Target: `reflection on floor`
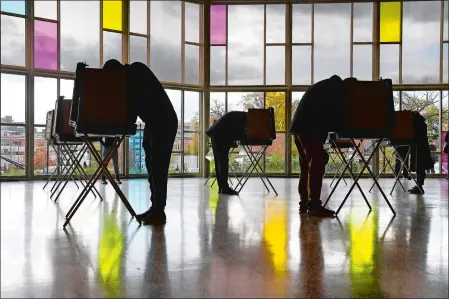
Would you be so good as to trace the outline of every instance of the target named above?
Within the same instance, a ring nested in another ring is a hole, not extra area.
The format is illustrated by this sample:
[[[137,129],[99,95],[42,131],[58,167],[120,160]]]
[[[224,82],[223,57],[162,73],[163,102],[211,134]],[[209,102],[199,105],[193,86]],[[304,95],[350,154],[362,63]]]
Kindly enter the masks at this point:
[[[397,214],[395,219],[377,189],[366,195],[374,208],[370,214],[359,192],[355,190],[339,215],[338,219],[319,219],[315,217],[298,215],[297,179],[272,179],[280,197],[266,193],[259,179],[251,179],[239,197],[218,195],[216,188],[203,187],[203,179],[174,179],[169,179],[168,222],[165,227],[153,228],[144,226],[140,227],[132,220],[110,185],[98,187],[105,196],[103,203],[89,195],[65,232],[62,228],[64,216],[80,191],[70,182],[56,205],[49,197],[49,191],[42,189],[44,182],[25,182],[1,183],[1,297],[276,297],[395,297],[448,297],[448,181],[444,179],[427,179],[424,196],[412,196],[398,188],[390,197]],[[149,196],[147,182],[143,179],[125,181],[121,187],[138,213],[146,210]],[[349,188],[341,185],[329,204],[336,209]],[[393,180],[380,180],[386,191],[391,189]],[[329,193],[330,180],[325,180],[323,198]],[[361,180],[362,189],[367,190],[371,185],[370,180]]]

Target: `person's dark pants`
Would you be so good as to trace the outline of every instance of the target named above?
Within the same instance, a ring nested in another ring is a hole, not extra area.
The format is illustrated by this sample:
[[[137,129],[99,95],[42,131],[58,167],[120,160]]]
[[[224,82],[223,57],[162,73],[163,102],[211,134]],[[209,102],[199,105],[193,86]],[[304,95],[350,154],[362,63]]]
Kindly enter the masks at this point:
[[[225,140],[219,137],[211,137],[213,151],[214,157],[215,171],[218,185],[220,190],[224,190],[229,189],[228,181],[229,171],[229,152],[232,146],[232,141]]]
[[[323,146],[327,137],[327,134],[317,134],[313,138],[311,134],[295,134],[295,143],[299,154],[300,170],[301,172],[299,181],[298,190],[302,203],[307,202],[310,198],[310,204],[318,206],[322,204],[320,198],[323,178],[325,171],[326,159],[323,159],[323,152],[325,152]]]
[[[408,156],[406,160],[404,160],[409,149],[409,147],[407,146],[401,146],[397,147],[397,152],[399,155],[399,157],[396,157],[395,164],[395,174],[398,175],[401,168],[402,163],[401,160],[402,159],[407,166],[409,162],[409,158]],[[406,168],[404,166],[403,171],[403,176],[405,177],[409,177],[409,174]],[[400,160],[399,158],[400,156]]]
[[[417,183],[421,188],[424,184],[424,181],[426,176],[426,172],[425,169],[422,168],[418,168],[416,173],[417,175]]]
[[[114,170],[115,175],[116,179],[119,179],[119,175],[118,156],[118,150],[115,150],[113,154],[112,155],[112,159]],[[110,149],[110,147],[108,147],[102,146],[102,154],[103,159],[105,159]],[[103,181],[106,181],[106,177],[104,173],[103,173],[101,178],[102,178]]]
[[[171,129],[166,128],[156,128],[152,130],[149,125],[146,125],[144,130],[143,147],[146,155],[145,159],[148,175],[148,180],[150,185],[151,195],[150,199],[152,204],[152,209],[159,211],[163,211],[166,205],[167,193],[168,176],[171,157],[174,142],[176,137],[177,127],[177,121],[176,124],[170,124]]]

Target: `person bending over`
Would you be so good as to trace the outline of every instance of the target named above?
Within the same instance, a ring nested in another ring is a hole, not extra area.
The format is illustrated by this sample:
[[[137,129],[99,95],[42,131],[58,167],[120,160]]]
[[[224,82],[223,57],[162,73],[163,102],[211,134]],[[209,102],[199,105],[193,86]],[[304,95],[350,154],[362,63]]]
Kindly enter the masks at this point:
[[[102,149],[102,155],[103,159],[105,159],[107,155],[115,140],[115,138],[104,138],[102,142],[101,141]],[[115,150],[113,154],[112,155],[112,159],[116,180],[117,184],[122,184],[119,176],[118,155],[118,150]],[[101,175],[102,184],[107,184],[106,177],[104,173]]]
[[[295,144],[299,153],[300,168],[301,172],[299,181],[298,190],[300,198],[299,209],[300,213],[308,212],[309,214],[327,217],[332,217],[336,214],[334,211],[324,208],[320,199],[322,182],[325,171],[326,159],[323,159],[324,144],[328,135],[337,122],[341,122],[341,110],[343,109],[344,91],[344,87],[342,79],[338,76],[334,76],[316,83],[309,88],[303,96],[296,109],[290,128],[290,133],[294,135]]]
[[[242,139],[245,135],[245,131],[247,119],[247,112],[233,111],[227,113],[217,120],[205,133],[211,138],[215,165],[215,171],[220,194],[237,195],[236,191],[229,187],[228,183],[229,165],[229,152],[233,143]]]
[[[145,212],[136,217],[145,224],[162,224],[166,223],[166,217],[165,210],[167,195],[168,174],[172,150],[176,135],[178,126],[178,118],[171,101],[160,82],[154,74],[145,64],[138,62],[123,66],[119,61],[112,59],[105,63],[104,68],[124,67],[127,73],[128,81],[128,95],[131,109],[145,124],[143,140],[142,144],[146,155],[145,160],[148,173],[148,180],[150,185],[151,195],[150,199],[151,203],[151,207]]]

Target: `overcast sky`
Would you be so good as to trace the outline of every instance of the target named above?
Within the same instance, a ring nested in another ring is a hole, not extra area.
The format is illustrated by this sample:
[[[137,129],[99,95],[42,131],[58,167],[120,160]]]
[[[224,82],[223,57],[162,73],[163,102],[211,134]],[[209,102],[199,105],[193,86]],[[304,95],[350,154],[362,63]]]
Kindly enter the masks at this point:
[[[403,83],[437,82],[439,78],[440,1],[404,2],[403,41]],[[228,84],[233,85],[263,85],[264,46],[263,5],[228,6]],[[336,74],[347,78],[350,74],[350,4],[316,4],[315,9],[314,81]],[[98,1],[62,1],[61,6],[61,66],[63,70],[73,71],[78,61],[86,61],[91,67],[99,67],[100,6]],[[174,1],[152,1],[150,21],[151,49],[150,66],[161,81],[181,81],[181,3]],[[23,19],[1,16],[1,61],[6,64],[23,65],[25,56],[24,39],[25,24]],[[2,74],[1,80],[2,88],[1,115],[12,114],[16,121],[23,121],[25,116],[24,78]],[[53,108],[56,97],[56,80],[38,78],[35,83],[36,99],[36,123],[45,121],[45,112]],[[293,50],[293,84],[311,84],[311,46],[295,46]],[[311,6],[307,4],[294,5],[293,18],[293,42],[307,43],[311,41]],[[267,42],[285,42],[285,6],[272,4],[267,10]],[[372,4],[356,4],[354,14],[354,41],[370,42],[372,31]],[[284,84],[284,48],[280,46],[267,47],[267,84]],[[397,80],[399,60],[398,46],[383,45],[381,51],[381,75]],[[354,75],[361,79],[371,79],[371,50],[369,46],[355,46],[354,51]],[[132,1],[130,27],[131,31],[144,34],[148,33],[145,1]],[[199,42],[199,7],[190,3],[186,8],[186,41]],[[224,47],[212,47],[211,84],[224,84]],[[199,52],[197,47],[188,45],[185,50],[186,56],[186,81],[197,84],[199,73]],[[121,37],[117,34],[107,33],[103,35],[104,49],[104,59],[121,58]],[[146,38],[132,37],[130,43],[130,61],[146,61]],[[56,7],[52,1],[41,1],[36,7],[36,15],[53,19],[56,15]],[[198,104],[192,105],[188,97],[198,97],[192,94],[186,96],[186,120],[199,110]],[[71,82],[61,82],[61,92],[71,97]],[[180,99],[180,92],[170,92],[174,106]],[[234,93],[227,98],[229,103],[235,102],[230,98],[242,96]],[[447,39],[447,12],[446,8],[445,34]],[[447,73],[447,55],[445,64]]]

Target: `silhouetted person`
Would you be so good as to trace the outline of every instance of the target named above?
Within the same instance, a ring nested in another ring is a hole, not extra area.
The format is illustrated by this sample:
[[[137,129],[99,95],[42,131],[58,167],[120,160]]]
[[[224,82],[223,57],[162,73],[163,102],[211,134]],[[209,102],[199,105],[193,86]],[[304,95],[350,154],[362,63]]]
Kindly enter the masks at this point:
[[[103,159],[105,159],[115,140],[115,138],[103,138],[102,143],[101,141],[102,149],[102,155]],[[122,184],[119,176],[118,155],[118,150],[114,150],[112,154],[112,159],[116,180],[118,184]],[[102,175],[102,184],[107,184],[106,177],[104,173]]]
[[[448,156],[449,159],[449,132],[447,132],[445,136],[445,144],[443,148],[444,153]],[[449,161],[446,166],[447,168],[447,177],[445,178],[449,179]]]
[[[406,155],[409,148],[409,146],[398,146],[397,149],[397,154],[400,156],[396,156],[395,165],[395,169],[394,169],[396,177],[397,176],[401,175],[399,174],[402,164],[401,159],[407,166],[409,163],[409,155],[406,159]],[[403,177],[409,179],[410,181],[411,177],[406,168],[404,166],[403,168]]]
[[[437,149],[436,145],[433,143],[429,145],[432,159],[433,163],[433,167],[426,171],[426,173],[436,174],[435,173],[435,163],[438,163],[438,154],[436,153]]]
[[[131,109],[136,116],[140,117],[145,124],[143,140],[142,144],[146,155],[145,160],[148,173],[148,180],[150,185],[151,195],[150,199],[152,204],[149,210],[144,213],[137,216],[137,218],[147,224],[164,224],[166,220],[165,210],[167,194],[168,173],[172,150],[176,135],[178,126],[178,119],[174,108],[161,83],[150,69],[144,63],[136,62],[124,66],[116,60],[112,59],[105,63],[104,68],[124,67],[127,72],[128,78],[128,93]]]
[[[330,78],[320,81],[311,86],[303,96],[296,109],[290,128],[290,132],[294,135],[295,143],[299,153],[300,167],[301,171],[298,189],[300,197],[300,213],[308,212],[320,216],[334,216],[335,212],[331,210],[324,208],[320,199],[323,176],[325,172],[326,159],[323,159],[324,144],[328,136],[328,132],[332,131],[337,123],[341,123],[341,119],[344,96],[344,87],[342,79],[335,75]]]
[[[235,195],[239,194],[236,191],[229,187],[228,183],[229,165],[229,152],[233,144],[245,137],[245,131],[247,120],[247,112],[233,111],[227,113],[218,119],[205,133],[211,138],[215,165],[215,171],[219,188],[219,193],[224,194]]]

